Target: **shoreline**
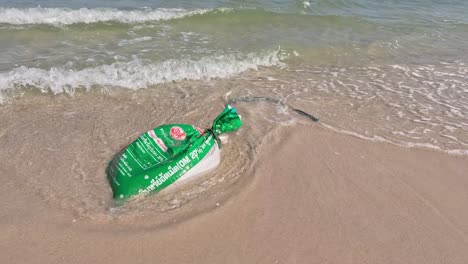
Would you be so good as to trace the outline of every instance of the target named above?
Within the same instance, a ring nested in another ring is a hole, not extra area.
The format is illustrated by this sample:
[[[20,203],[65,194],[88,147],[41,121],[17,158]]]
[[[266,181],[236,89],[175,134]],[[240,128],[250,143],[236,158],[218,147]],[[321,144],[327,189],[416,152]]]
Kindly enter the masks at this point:
[[[0,201],[0,263],[104,263],[145,263],[374,264],[466,264],[468,260],[468,21],[468,2],[414,1],[311,1],[101,1],[40,1],[6,1],[0,5]],[[185,152],[175,140],[187,139],[194,130],[216,131],[218,116],[229,103],[241,117],[241,128],[223,135],[215,161],[220,163],[211,172],[184,183],[183,178],[156,193],[147,193],[146,186],[137,187],[127,201],[114,188],[131,191],[121,184],[135,178],[111,179],[112,164],[124,148],[147,133],[136,149],[153,141],[165,152],[133,163],[138,167],[176,154],[180,149],[183,161],[175,166],[167,163],[168,174],[155,169],[138,176],[124,154],[118,171],[160,188],[200,156],[201,150]],[[148,133],[163,124],[171,131]],[[164,150],[172,144],[178,151]]]
[[[13,190],[2,187],[2,199],[13,204],[2,208],[2,215],[11,215],[2,221],[2,241],[7,241],[4,261],[14,260],[18,263],[35,263],[54,262],[81,263],[87,261],[103,263],[146,263],[157,260],[164,263],[219,263],[253,262],[258,263],[354,263],[358,262],[385,263],[403,262],[408,263],[462,263],[467,258],[468,240],[468,204],[460,202],[466,201],[468,181],[464,174],[468,169],[467,157],[450,155],[429,150],[404,148],[384,143],[371,142],[336,133],[317,127],[299,124],[275,131],[261,155],[251,181],[223,203],[206,212],[179,223],[171,224],[163,228],[144,227],[139,229],[112,228],[113,222],[71,221],[73,215],[34,199],[34,194],[23,195],[27,189]],[[145,226],[145,222],[152,221],[151,217],[144,219],[136,218],[134,224]],[[101,227],[109,231],[95,232]]]

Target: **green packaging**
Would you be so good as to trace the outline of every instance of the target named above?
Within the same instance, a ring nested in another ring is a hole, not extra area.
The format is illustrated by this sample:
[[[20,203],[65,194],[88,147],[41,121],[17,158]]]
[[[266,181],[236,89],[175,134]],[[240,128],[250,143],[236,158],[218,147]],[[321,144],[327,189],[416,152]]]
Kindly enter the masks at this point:
[[[214,120],[211,128],[204,130],[191,125],[183,124],[168,124],[159,126],[141,135],[113,158],[106,169],[106,173],[112,189],[114,199],[126,199],[140,197],[159,191],[173,183],[185,175],[189,174],[194,167],[209,156],[208,154],[221,147],[221,143],[218,136],[223,133],[235,131],[242,125],[241,117],[237,113],[235,108],[227,105],[221,114]],[[204,171],[198,165],[197,171]],[[211,167],[205,162],[204,166]]]

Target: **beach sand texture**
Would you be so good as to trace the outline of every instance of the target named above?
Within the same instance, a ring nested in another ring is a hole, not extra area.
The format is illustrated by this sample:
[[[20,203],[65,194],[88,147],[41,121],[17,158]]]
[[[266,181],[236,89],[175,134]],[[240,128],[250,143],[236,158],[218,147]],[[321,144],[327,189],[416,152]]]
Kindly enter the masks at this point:
[[[0,0],[0,264],[43,263],[133,263],[398,264],[468,264],[468,0],[410,0],[300,0],[210,1],[162,0]],[[221,163],[215,171],[188,183],[121,204],[114,202],[105,170],[112,157],[143,133],[160,125],[182,123],[208,129],[229,100],[253,97],[268,99],[239,101],[233,105],[242,116],[243,126],[229,137],[221,149]],[[286,105],[318,117],[320,121],[314,122]]]
[[[129,127],[112,125],[128,117],[137,132],[149,124],[135,118],[152,107],[143,103],[119,114],[112,109],[118,99],[84,96],[75,98],[47,97],[42,104],[35,99],[33,112],[26,99],[2,109],[1,124],[10,124],[0,135],[0,198],[2,202],[0,216],[0,263],[466,263],[468,256],[468,158],[425,149],[405,148],[385,143],[371,142],[327,130],[319,124],[301,120],[292,125],[267,128],[254,124],[256,116],[246,110],[246,105],[240,105],[238,110],[247,112],[244,118],[245,125],[223,149],[221,170],[240,165],[232,161],[238,159],[245,163],[241,156],[231,156],[233,152],[243,151],[234,141],[260,146],[253,150],[257,158],[253,169],[247,169],[231,183],[214,187],[174,209],[166,210],[157,204],[159,194],[146,198],[144,207],[129,207],[126,212],[112,216],[110,190],[105,180],[104,170],[106,162],[123,141],[110,136],[106,140],[98,138],[101,133],[115,129],[121,134]],[[108,119],[99,122],[85,115],[98,110]],[[25,122],[28,126],[13,125],[11,116],[18,118],[35,117]],[[71,113],[78,106],[82,111],[71,115],[58,110],[63,100]],[[63,149],[55,149],[51,142],[59,142]],[[72,140],[66,135],[86,135]],[[49,133],[53,139],[40,138]],[[263,135],[249,140],[249,135]],[[48,173],[47,182],[40,176]],[[102,148],[103,143],[116,146]],[[68,127],[68,122],[81,125]],[[35,134],[36,128],[45,133]]]

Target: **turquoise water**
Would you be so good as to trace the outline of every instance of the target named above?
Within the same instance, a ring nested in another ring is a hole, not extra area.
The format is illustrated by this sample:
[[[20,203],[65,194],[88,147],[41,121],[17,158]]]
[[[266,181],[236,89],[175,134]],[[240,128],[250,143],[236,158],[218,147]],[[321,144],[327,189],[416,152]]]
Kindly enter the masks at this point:
[[[415,63],[453,60],[465,57],[468,45],[468,18],[465,14],[468,10],[468,1],[399,1],[341,0],[321,0],[314,1],[95,1],[0,1],[0,42],[2,49],[0,57],[0,70],[4,72],[14,69],[17,65],[42,69],[52,68],[80,70],[101,65],[138,60],[144,60],[149,63],[171,60],[198,60],[223,55],[231,55],[241,60],[251,53],[263,54],[280,50],[279,58],[316,64],[357,64],[373,62],[394,63]]]
[[[264,145],[281,140],[274,137],[278,128],[286,125],[285,132],[303,128],[297,124],[316,126],[367,140],[385,142],[406,147],[421,147],[458,155],[468,155],[468,0],[328,0],[274,1],[260,0],[164,1],[110,0],[64,1],[0,0],[0,146],[4,146],[0,154],[7,167],[15,168],[14,186],[22,187],[52,205],[73,210],[77,215],[98,219],[107,219],[121,216],[156,216],[150,222],[165,223],[177,218],[167,213],[196,199],[202,201],[187,208],[190,214],[206,206],[243,188],[242,182],[251,176]],[[126,207],[108,209],[112,204],[104,170],[111,157],[142,132],[161,124],[179,122],[205,127],[210,124],[226,100],[243,96],[267,96],[319,117],[321,122],[313,123],[282,105],[269,102],[235,104],[245,123],[222,149],[222,160],[219,170],[198,183],[174,193],[164,193]]]
[[[53,94],[65,93],[72,94],[77,89],[93,90],[122,88],[134,90],[149,88],[158,91],[156,86],[174,82],[183,85],[190,80],[201,81],[208,85],[250,86],[243,82],[253,76],[265,80],[255,89],[248,90],[250,94],[263,94],[273,82],[276,96],[301,104],[303,108],[319,111],[333,129],[365,138],[414,146],[425,146],[464,153],[468,151],[468,15],[468,1],[404,0],[380,1],[360,0],[248,1],[72,1],[0,1],[0,100],[4,103],[21,94],[25,88]],[[242,91],[232,88],[234,94]]]

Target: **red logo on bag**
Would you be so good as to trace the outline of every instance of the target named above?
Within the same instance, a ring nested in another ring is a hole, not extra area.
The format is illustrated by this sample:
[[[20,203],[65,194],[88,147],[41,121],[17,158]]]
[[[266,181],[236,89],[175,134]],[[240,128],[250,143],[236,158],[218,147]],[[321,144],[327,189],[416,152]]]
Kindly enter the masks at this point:
[[[184,140],[186,138],[186,134],[184,130],[181,128],[177,126],[175,126],[170,129],[170,135],[173,139],[178,140]]]

